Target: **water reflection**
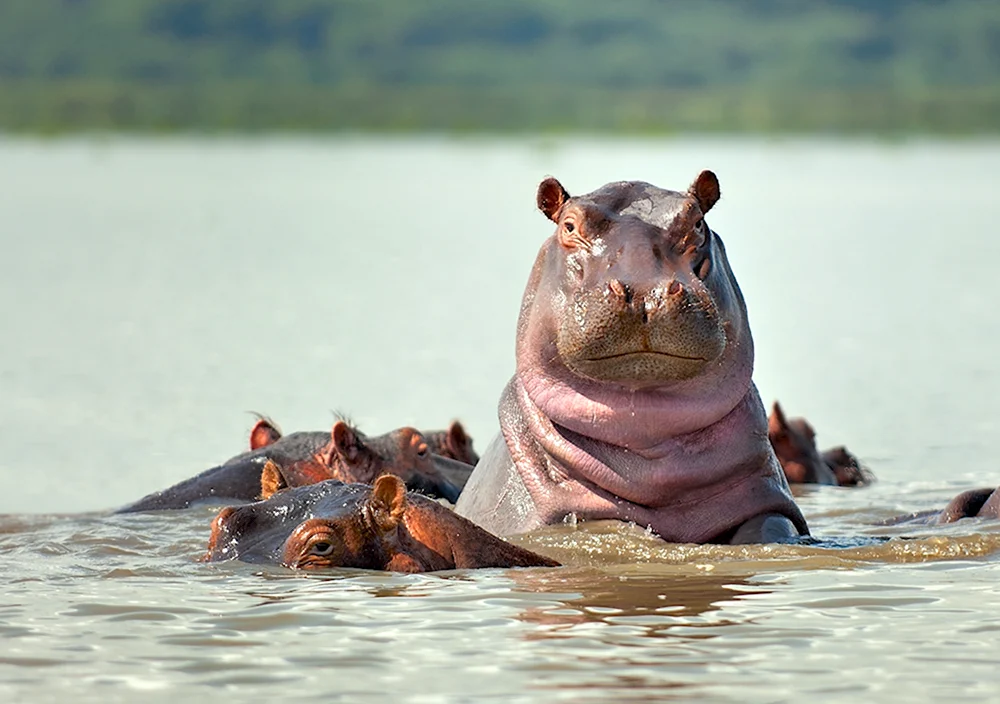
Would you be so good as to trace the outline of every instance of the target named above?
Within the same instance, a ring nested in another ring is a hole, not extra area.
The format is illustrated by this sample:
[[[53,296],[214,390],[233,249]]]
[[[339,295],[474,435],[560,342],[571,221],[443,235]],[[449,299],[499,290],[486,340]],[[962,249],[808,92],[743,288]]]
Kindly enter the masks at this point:
[[[561,602],[558,608],[530,608],[518,616],[524,621],[549,626],[571,626],[598,623],[639,627],[650,635],[663,634],[664,629],[681,622],[691,624],[692,618],[720,608],[719,604],[750,594],[763,594],[769,591],[730,574],[715,574],[710,570],[700,573],[684,573],[647,566],[641,569],[622,569],[564,568],[560,570],[528,570],[512,575],[517,589],[540,594],[547,594]],[[560,637],[564,629],[538,631],[537,637]]]

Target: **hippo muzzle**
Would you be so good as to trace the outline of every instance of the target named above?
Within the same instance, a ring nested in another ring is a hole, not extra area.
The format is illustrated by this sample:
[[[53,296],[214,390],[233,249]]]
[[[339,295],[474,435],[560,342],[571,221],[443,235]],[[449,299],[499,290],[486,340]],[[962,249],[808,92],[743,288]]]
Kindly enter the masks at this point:
[[[610,278],[603,287],[575,291],[571,303],[573,314],[563,317],[557,332],[557,348],[567,367],[575,373],[594,380],[644,384],[693,378],[702,372],[706,365],[718,359],[726,346],[726,332],[718,308],[700,281],[681,273],[650,287],[626,283],[618,278]]]

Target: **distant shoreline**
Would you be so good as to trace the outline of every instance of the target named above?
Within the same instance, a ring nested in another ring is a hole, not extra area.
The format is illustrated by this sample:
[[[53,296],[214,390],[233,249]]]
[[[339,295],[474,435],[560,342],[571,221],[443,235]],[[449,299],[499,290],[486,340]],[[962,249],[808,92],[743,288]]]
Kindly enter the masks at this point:
[[[451,134],[573,134],[663,136],[691,133],[732,134],[868,135],[885,137],[919,135],[1000,135],[1000,92],[989,88],[941,89],[918,94],[868,90],[773,93],[745,89],[637,90],[564,89],[520,91],[446,86],[348,89],[301,85],[222,84],[153,86],[142,84],[82,81],[45,83],[0,81],[0,132],[44,135],[85,132],[247,134],[278,133],[328,134],[333,133],[408,134],[432,132]]]

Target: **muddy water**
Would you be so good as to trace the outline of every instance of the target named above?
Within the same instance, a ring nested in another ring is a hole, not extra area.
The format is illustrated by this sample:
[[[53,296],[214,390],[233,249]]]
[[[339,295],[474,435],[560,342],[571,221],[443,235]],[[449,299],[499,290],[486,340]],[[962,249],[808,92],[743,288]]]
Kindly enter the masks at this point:
[[[944,528],[878,522],[938,506],[963,488],[1000,484],[993,446],[1000,422],[995,296],[998,143],[852,143],[781,141],[213,141],[112,139],[44,142],[0,141],[0,241],[3,247],[0,319],[0,514],[0,702],[208,699],[362,701],[785,701],[808,696],[829,701],[990,700],[1000,680],[1000,524],[966,521]],[[534,185],[550,173],[576,193],[622,177],[682,188],[704,166],[718,171],[724,195],[710,222],[723,236],[750,307],[761,394],[811,418],[823,447],[845,441],[881,479],[871,488],[809,490],[798,497],[819,545],[733,548],[665,545],[636,527],[606,524],[555,527],[519,540],[567,563],[567,568],[400,576],[349,571],[306,575],[248,565],[199,563],[213,510],[114,517],[106,511],[242,450],[253,410],[271,413],[287,430],[324,427],[339,409],[373,432],[408,423],[431,429],[459,416],[482,447],[495,430],[495,399],[511,370],[513,326],[526,273],[549,226],[532,208]]]

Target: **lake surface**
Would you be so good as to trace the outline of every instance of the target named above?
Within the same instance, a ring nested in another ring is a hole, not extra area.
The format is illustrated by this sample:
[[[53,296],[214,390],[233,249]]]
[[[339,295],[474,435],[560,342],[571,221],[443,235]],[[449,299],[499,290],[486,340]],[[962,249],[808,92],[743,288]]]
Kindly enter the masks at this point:
[[[898,514],[938,507],[965,488],[1000,484],[995,444],[1000,428],[997,194],[998,142],[861,142],[720,139],[632,140],[269,139],[243,140],[89,138],[51,141],[0,139],[0,340],[0,581],[0,701],[195,701],[232,696],[244,701],[790,701],[990,700],[1000,679],[1000,523],[971,520],[943,528],[875,525]],[[214,509],[113,517],[107,510],[179,481],[244,449],[254,410],[272,415],[286,431],[327,428],[340,410],[372,434],[407,424],[431,430],[460,417],[482,450],[496,429],[496,400],[513,367],[513,332],[520,296],[538,247],[553,228],[534,208],[534,187],[551,173],[575,194],[624,178],[683,190],[703,167],[717,171],[724,196],[708,220],[722,236],[748,303],[757,352],[755,378],[763,398],[813,422],[821,448],[845,442],[880,478],[872,488],[806,490],[798,498],[814,532],[834,547],[700,547],[663,544],[636,527],[601,525],[553,528],[518,540],[567,563],[567,568],[402,575],[349,571],[309,574],[230,563],[199,564]]]

